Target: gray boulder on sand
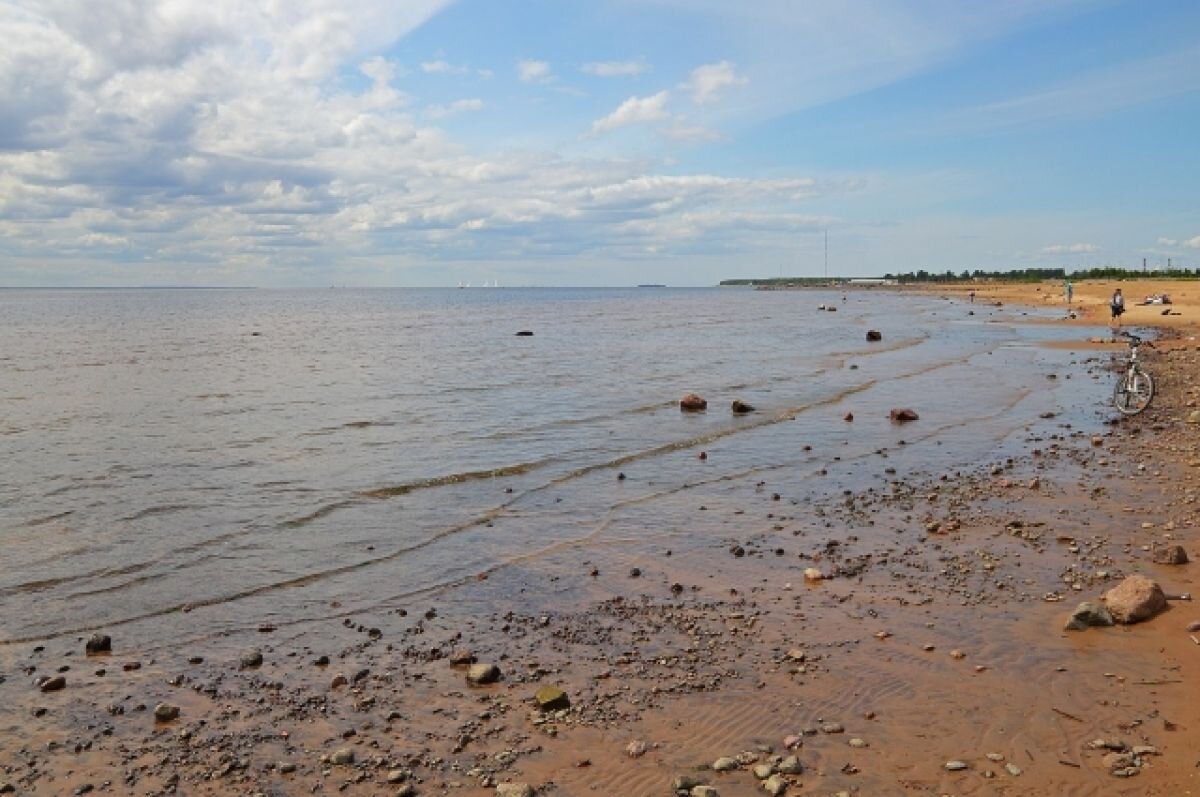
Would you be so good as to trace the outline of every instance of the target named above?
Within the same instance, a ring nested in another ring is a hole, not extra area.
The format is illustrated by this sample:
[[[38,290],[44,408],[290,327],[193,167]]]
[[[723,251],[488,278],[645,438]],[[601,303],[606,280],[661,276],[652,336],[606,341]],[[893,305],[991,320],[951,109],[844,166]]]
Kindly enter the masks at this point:
[[[1166,597],[1160,586],[1150,579],[1139,574],[1134,574],[1127,577],[1119,584],[1104,594],[1104,601],[1115,622],[1126,624],[1134,623],[1151,618],[1166,608]]]

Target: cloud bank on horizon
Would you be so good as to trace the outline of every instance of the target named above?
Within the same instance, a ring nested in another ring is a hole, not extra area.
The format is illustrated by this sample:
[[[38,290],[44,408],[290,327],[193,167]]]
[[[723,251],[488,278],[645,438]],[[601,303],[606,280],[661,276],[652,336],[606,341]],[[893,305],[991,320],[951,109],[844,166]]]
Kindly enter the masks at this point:
[[[1195,129],[1200,118],[1200,5],[1083,0],[966,4],[939,0],[854,0],[832,5],[763,0],[747,9],[712,0],[603,0],[587,5],[471,0],[363,0],[352,7],[329,0],[252,4],[221,0],[0,0],[0,285],[106,284],[435,285],[490,278],[509,284],[711,284],[722,277],[821,273],[824,231],[829,230],[831,272],[858,275],[903,271],[1155,262],[1200,265]]]

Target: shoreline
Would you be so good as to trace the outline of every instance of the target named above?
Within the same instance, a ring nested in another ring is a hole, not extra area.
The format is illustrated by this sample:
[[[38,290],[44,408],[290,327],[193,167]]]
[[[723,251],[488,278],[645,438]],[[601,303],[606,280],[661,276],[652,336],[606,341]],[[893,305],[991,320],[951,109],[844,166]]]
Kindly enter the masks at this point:
[[[1172,593],[1196,593],[1192,566],[1153,565],[1154,546],[1179,541],[1196,557],[1190,376],[1198,364],[1195,346],[1159,351],[1148,363],[1163,391],[1143,416],[1085,429],[1051,416],[1026,429],[1019,454],[948,473],[928,468],[913,446],[881,452],[857,465],[880,477],[872,486],[800,502],[808,468],[776,469],[751,490],[699,482],[677,497],[679,529],[628,528],[628,545],[590,550],[581,561],[568,546],[536,561],[508,563],[443,598],[415,599],[345,616],[334,601],[295,626],[264,616],[261,629],[203,641],[167,640],[131,650],[113,628],[112,653],[86,657],[82,636],[0,648],[0,695],[11,708],[0,730],[0,780],[20,794],[114,793],[119,794],[482,794],[503,782],[528,783],[542,794],[670,794],[673,778],[701,779],[727,797],[763,793],[752,767],[795,756],[803,771],[778,773],[791,794],[1188,794],[1198,787],[1193,753],[1200,741],[1200,709],[1190,697],[1199,650],[1183,627],[1200,616],[1200,606],[1180,601],[1146,624],[1063,633],[1063,619],[1079,600],[1095,600],[1128,572],[1147,572]],[[1129,779],[1112,776],[1095,739],[1154,747]],[[1091,352],[1054,370],[1054,379],[1112,379],[1105,356]],[[695,511],[725,531],[703,544],[684,544]],[[466,659],[498,666],[499,682],[471,685]],[[32,678],[64,674],[67,688],[46,693],[30,687]],[[152,710],[161,702],[180,708],[180,717],[157,723]],[[713,772],[710,765],[722,756],[736,759],[731,772]],[[996,293],[994,301],[1016,303],[1018,295]]]

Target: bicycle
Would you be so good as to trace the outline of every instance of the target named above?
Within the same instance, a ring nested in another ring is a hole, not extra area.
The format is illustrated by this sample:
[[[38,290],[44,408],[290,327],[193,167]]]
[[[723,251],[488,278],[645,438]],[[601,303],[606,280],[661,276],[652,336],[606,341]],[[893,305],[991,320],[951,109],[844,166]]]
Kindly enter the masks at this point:
[[[1136,415],[1148,407],[1154,395],[1155,388],[1153,378],[1141,367],[1138,357],[1139,346],[1144,344],[1154,349],[1153,344],[1131,333],[1121,333],[1129,340],[1130,354],[1127,368],[1118,381],[1114,389],[1113,402],[1116,409],[1124,415]]]

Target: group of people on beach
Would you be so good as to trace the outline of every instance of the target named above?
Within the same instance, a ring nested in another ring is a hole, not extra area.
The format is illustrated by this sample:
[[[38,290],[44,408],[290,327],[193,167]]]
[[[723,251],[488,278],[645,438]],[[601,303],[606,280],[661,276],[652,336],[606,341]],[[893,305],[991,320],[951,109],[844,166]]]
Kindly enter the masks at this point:
[[[1122,291],[1119,287],[1114,290],[1109,304],[1111,316],[1110,325],[1114,328],[1120,328],[1121,324],[1121,317],[1125,310],[1125,303]],[[1073,286],[1070,280],[1064,280],[1063,286],[1066,302],[1069,309],[1073,300]]]

